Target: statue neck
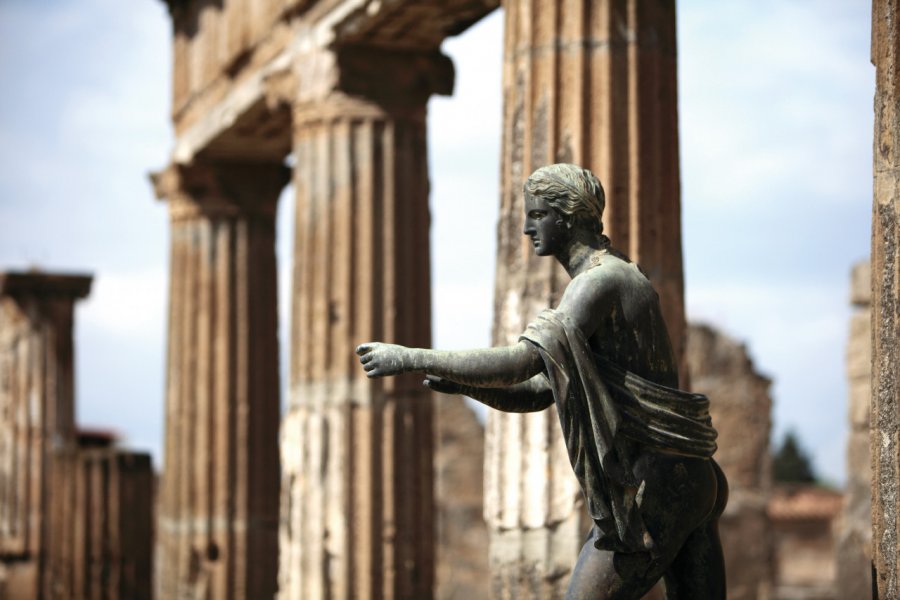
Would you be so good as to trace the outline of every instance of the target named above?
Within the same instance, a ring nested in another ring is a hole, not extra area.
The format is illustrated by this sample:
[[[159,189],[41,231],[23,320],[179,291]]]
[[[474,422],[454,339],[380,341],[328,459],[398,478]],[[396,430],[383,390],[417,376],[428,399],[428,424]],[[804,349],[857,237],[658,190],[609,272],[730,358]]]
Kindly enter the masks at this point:
[[[600,253],[606,253],[610,245],[610,240],[605,235],[592,233],[588,234],[579,231],[575,233],[565,246],[561,249],[556,258],[565,269],[571,278],[575,277],[597,263],[593,259]]]

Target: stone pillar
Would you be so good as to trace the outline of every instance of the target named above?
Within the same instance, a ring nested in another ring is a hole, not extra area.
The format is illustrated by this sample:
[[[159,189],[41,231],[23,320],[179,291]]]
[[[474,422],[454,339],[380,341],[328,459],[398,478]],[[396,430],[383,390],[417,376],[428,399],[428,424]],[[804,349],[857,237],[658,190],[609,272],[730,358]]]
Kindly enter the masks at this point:
[[[572,162],[588,167],[600,178],[608,195],[604,229],[615,245],[640,264],[658,291],[674,347],[680,355],[684,345],[684,326],[681,254],[674,3],[670,0],[606,0],[591,2],[511,0],[505,3],[504,129],[494,335],[495,344],[512,344],[537,311],[557,303],[569,277],[552,260],[535,257],[522,233],[524,180],[536,168],[552,162]],[[565,453],[554,408],[536,415],[508,415],[490,411],[487,428],[485,515],[492,531],[491,554],[495,597],[545,598],[561,596],[588,528],[582,521],[581,494]]]
[[[158,196],[168,201],[171,218],[170,297],[167,363],[165,463],[161,481],[157,534],[158,546],[157,597],[163,599],[179,597],[229,599],[272,598],[276,590],[279,465],[278,445],[279,403],[275,242],[275,210],[279,194],[287,181],[287,168],[275,163],[221,163],[171,167],[153,178]]]
[[[452,89],[452,66],[443,55],[363,49],[341,49],[336,60],[342,87],[321,98],[301,98],[294,110],[294,184],[297,195],[291,345],[290,403],[281,434],[283,465],[280,592],[282,598],[431,598],[434,584],[433,430],[431,397],[415,375],[368,381],[353,350],[361,342],[378,340],[420,347],[430,347],[429,191],[426,137],[426,102],[429,94]]]
[[[900,0],[874,0],[873,6],[872,37],[872,61],[876,68],[874,143],[874,187],[871,270],[872,292],[872,393],[871,416],[873,557],[879,599],[900,599],[900,560],[897,553],[898,544],[900,488],[900,374],[900,226],[900,99],[897,92],[900,87]]]
[[[53,454],[71,449],[75,444],[74,427],[73,307],[76,300],[87,296],[92,280],[90,276],[60,275],[34,271],[25,273],[0,273],[0,562],[6,563],[7,590],[11,597],[39,598],[46,579],[49,528],[48,515],[53,496]]]

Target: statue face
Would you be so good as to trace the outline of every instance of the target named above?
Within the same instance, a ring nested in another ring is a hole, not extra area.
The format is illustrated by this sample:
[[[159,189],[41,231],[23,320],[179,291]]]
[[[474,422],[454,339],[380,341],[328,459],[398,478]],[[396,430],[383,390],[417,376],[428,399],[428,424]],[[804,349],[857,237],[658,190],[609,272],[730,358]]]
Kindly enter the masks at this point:
[[[525,197],[525,221],[523,233],[530,237],[536,254],[540,256],[556,255],[568,238],[571,230],[566,226],[564,217],[558,213],[556,209],[549,205],[542,196],[533,196],[526,192]]]

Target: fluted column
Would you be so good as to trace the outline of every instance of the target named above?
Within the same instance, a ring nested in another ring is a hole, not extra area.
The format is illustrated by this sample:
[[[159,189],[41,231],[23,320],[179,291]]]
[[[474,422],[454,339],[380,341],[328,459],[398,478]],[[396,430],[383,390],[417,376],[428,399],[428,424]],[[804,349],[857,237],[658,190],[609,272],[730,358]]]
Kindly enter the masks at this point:
[[[872,210],[871,301],[872,351],[870,433],[870,446],[872,457],[872,525],[873,565],[878,598],[889,600],[900,598],[900,449],[900,109],[900,24],[900,0],[875,0],[872,5],[872,61],[876,68],[876,85],[874,107],[874,194]]]
[[[529,320],[545,307],[556,304],[569,278],[552,260],[536,257],[522,234],[524,181],[534,169],[553,162],[572,162],[589,168],[602,180],[607,196],[604,226],[613,243],[639,264],[657,289],[674,347],[680,356],[684,346],[683,284],[681,259],[674,3],[670,0],[602,0],[594,3],[559,0],[510,0],[505,3],[504,121],[494,338],[495,344],[513,344]],[[509,415],[490,411],[487,427],[485,514],[492,532],[491,555],[494,597],[548,598],[562,595],[588,526],[582,521],[581,494],[564,449],[554,408],[536,415]]]
[[[367,52],[339,57],[343,78],[358,59],[384,71],[352,78],[353,93],[335,90],[325,98],[296,104],[294,119],[294,184],[297,195],[291,345],[290,405],[281,431],[284,474],[282,509],[280,593],[282,598],[426,598],[432,595],[434,580],[433,433],[431,396],[414,375],[368,381],[353,350],[363,341],[379,340],[420,347],[430,347],[429,189],[426,138],[426,102],[432,88],[416,86],[417,53],[373,57]],[[449,65],[447,60],[435,54],[421,64]]]
[[[0,562],[7,563],[6,576],[13,594],[36,598],[45,597],[48,587],[48,537],[50,533],[51,513],[56,507],[53,483],[56,454],[75,449],[73,316],[75,301],[88,295],[92,280],[90,276],[61,275],[32,271],[0,273]]]
[[[275,243],[275,210],[278,196],[287,181],[288,169],[278,164],[220,163],[172,167],[153,178],[158,195],[168,201],[171,218],[170,302],[167,367],[165,463],[162,475],[158,515],[157,598],[249,599],[273,597],[276,586],[279,461],[278,448],[279,402]]]

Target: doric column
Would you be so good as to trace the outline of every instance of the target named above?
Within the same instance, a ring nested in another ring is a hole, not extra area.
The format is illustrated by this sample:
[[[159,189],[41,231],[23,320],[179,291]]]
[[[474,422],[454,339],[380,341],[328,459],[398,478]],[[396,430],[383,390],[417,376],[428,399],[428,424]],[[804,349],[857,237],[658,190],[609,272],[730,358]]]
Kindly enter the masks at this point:
[[[221,163],[171,167],[153,178],[158,196],[168,201],[171,218],[170,297],[167,362],[165,462],[159,495],[157,598],[249,599],[273,597],[276,586],[279,461],[278,449],[279,401],[275,242],[275,210],[279,194],[287,181],[289,171],[278,163]]]
[[[341,85],[324,97],[301,99],[294,108],[296,217],[291,347],[290,401],[282,432],[283,465],[280,592],[282,598],[428,598],[434,583],[433,431],[431,397],[414,375],[368,381],[353,350],[361,342],[379,340],[420,347],[430,347],[429,191],[426,138],[426,100],[431,93],[450,87],[453,67],[443,55],[344,48],[334,58]]]
[[[900,505],[900,377],[900,109],[900,23],[900,0],[875,0],[873,4],[872,27],[872,61],[876,68],[876,86],[874,108],[874,194],[872,224],[871,278],[872,284],[872,388],[871,421],[873,558],[879,599],[900,599]]]
[[[684,345],[684,326],[680,230],[674,2],[670,0],[603,0],[596,2],[509,0],[505,4],[504,122],[494,339],[496,344],[514,343],[528,321],[541,309],[557,303],[569,277],[553,261],[536,257],[522,234],[524,181],[534,169],[553,162],[572,162],[590,168],[601,180],[608,195],[604,229],[615,245],[639,263],[657,288],[674,347],[680,355]],[[492,532],[491,556],[495,597],[553,598],[563,593],[587,527],[581,520],[581,495],[563,447],[555,408],[536,415],[508,415],[490,411],[487,428],[485,514]]]
[[[75,442],[74,414],[73,307],[76,300],[87,296],[92,280],[90,276],[59,275],[34,271],[25,273],[0,273],[0,561],[7,562],[8,589],[13,596],[39,598],[46,581],[49,526],[49,515],[53,499],[53,455],[73,449]]]

